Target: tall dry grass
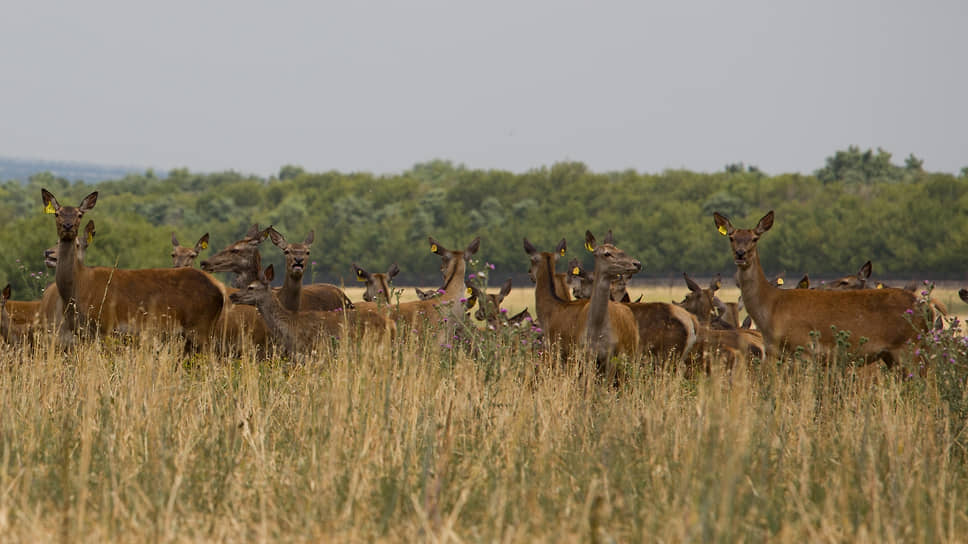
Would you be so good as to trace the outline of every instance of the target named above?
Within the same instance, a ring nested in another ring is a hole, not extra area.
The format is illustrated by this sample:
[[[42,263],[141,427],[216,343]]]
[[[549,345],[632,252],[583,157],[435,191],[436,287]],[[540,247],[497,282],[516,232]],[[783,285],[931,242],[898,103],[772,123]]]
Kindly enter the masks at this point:
[[[256,360],[251,352],[232,359],[209,352],[185,356],[180,343],[150,337],[134,343],[111,339],[82,343],[66,354],[46,339],[27,349],[0,348],[0,541],[462,541],[743,541],[958,542],[968,536],[968,476],[963,423],[950,416],[929,380],[904,380],[892,373],[769,363],[698,376],[636,364],[619,390],[587,382],[575,364],[555,366],[520,341],[487,340],[471,350],[441,348],[432,340],[414,336],[391,343],[322,343],[304,364]]]

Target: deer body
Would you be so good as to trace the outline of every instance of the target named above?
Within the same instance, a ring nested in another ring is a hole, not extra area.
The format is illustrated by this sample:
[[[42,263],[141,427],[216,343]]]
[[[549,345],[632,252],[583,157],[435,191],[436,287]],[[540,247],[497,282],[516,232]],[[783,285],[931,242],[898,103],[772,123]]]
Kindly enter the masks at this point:
[[[714,218],[721,232],[729,236],[732,250],[738,269],[738,281],[745,307],[763,335],[768,355],[777,356],[785,349],[793,349],[798,346],[811,347],[816,343],[824,351],[833,351],[837,346],[837,337],[831,326],[838,331],[849,331],[853,352],[867,360],[881,358],[890,366],[897,362],[906,344],[916,336],[918,332],[912,323],[924,328],[917,299],[913,293],[899,289],[869,289],[845,291],[808,290],[802,289],[782,290],[775,287],[766,280],[757,252],[757,240],[773,226],[773,211],[763,217],[754,229],[735,229],[727,218],[717,213]],[[867,338],[862,344],[860,338]],[[813,335],[819,335],[815,341]]]

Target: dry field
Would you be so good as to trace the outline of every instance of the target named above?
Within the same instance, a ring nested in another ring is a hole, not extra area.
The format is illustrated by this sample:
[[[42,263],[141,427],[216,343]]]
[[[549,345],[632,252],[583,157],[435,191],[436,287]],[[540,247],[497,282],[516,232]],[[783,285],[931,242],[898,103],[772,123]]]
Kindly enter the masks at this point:
[[[717,365],[710,376],[632,363],[628,381],[618,390],[587,382],[574,364],[556,366],[511,336],[484,340],[472,350],[445,349],[417,338],[390,344],[320,344],[305,364],[203,353],[185,357],[179,344],[150,338],[134,343],[110,339],[84,344],[67,354],[43,342],[23,351],[0,346],[0,541],[201,541],[573,542],[600,541],[960,542],[968,540],[968,445],[963,422],[951,415],[931,371],[924,380],[876,369],[756,362],[725,375]],[[533,304],[533,288],[517,286],[507,304],[513,311]],[[681,300],[685,287],[649,289],[647,300]],[[936,294],[957,314],[967,307],[945,290]]]

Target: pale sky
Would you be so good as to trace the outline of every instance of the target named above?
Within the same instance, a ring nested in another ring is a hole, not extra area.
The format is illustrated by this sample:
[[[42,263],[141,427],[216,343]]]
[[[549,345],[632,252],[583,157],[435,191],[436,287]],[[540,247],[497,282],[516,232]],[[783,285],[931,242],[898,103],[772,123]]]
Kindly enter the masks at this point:
[[[171,1],[3,2],[0,20],[0,156],[212,171],[229,169],[262,175],[274,174],[286,163],[310,169],[394,173],[436,157],[473,167],[522,171],[563,160],[583,161],[596,171],[634,169],[651,173],[674,167],[713,172],[740,160],[770,173],[814,171],[837,149],[884,147],[899,165],[910,152],[923,159],[927,170],[956,172],[968,164],[968,3],[962,0],[888,1],[814,0],[708,0],[665,2],[494,1]]]

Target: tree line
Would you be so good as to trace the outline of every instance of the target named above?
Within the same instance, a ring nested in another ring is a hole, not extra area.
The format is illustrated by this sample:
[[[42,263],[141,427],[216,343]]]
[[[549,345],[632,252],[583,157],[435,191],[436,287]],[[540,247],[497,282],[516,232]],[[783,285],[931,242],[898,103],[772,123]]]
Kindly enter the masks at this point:
[[[43,269],[43,250],[56,242],[54,220],[43,212],[39,188],[46,187],[72,206],[93,189],[102,193],[94,218],[98,232],[86,258],[89,265],[141,268],[170,266],[171,231],[186,246],[209,231],[213,251],[241,238],[251,224],[273,225],[291,239],[302,239],[311,228],[316,233],[307,277],[316,281],[353,283],[352,262],[380,272],[396,261],[401,269],[398,284],[432,284],[440,281],[437,266],[429,256],[428,235],[457,247],[478,235],[482,237],[481,260],[496,265],[496,278],[523,277],[527,267],[521,244],[525,236],[541,249],[550,249],[564,236],[571,254],[591,265],[591,257],[581,248],[586,228],[597,234],[612,229],[617,243],[645,265],[640,277],[673,277],[686,271],[693,275],[732,274],[734,270],[727,243],[716,231],[712,218],[714,210],[729,216],[735,225],[750,226],[769,209],[776,210],[776,225],[760,249],[766,272],[817,277],[841,275],[872,259],[878,278],[965,279],[964,265],[968,244],[968,169],[958,175],[924,171],[923,162],[912,155],[896,166],[887,151],[852,148],[836,152],[814,174],[767,174],[752,165],[731,164],[715,174],[672,169],[653,175],[632,170],[598,173],[579,162],[563,162],[522,173],[467,168],[441,159],[418,164],[398,175],[309,171],[289,164],[268,179],[230,171],[204,174],[177,168],[161,178],[151,171],[93,184],[72,181],[47,173],[35,174],[24,182],[9,179],[0,185],[0,217],[6,218],[0,236],[0,280],[13,283],[16,298],[32,298],[53,278]],[[281,252],[265,248],[264,260],[281,266]]]

